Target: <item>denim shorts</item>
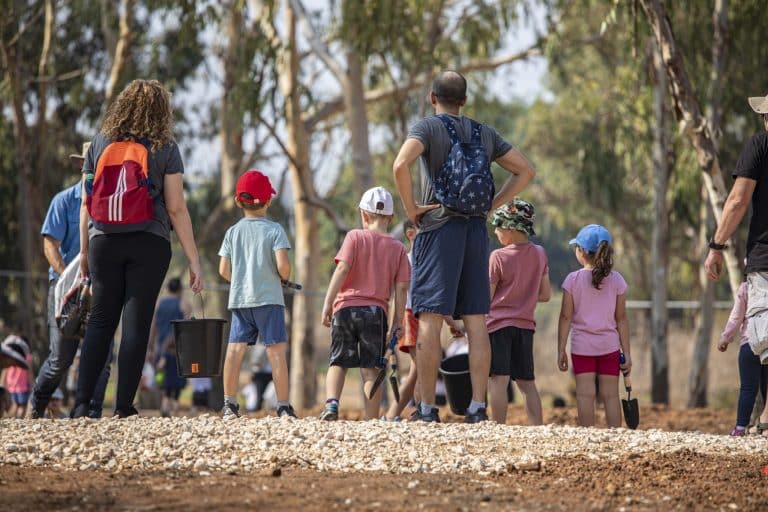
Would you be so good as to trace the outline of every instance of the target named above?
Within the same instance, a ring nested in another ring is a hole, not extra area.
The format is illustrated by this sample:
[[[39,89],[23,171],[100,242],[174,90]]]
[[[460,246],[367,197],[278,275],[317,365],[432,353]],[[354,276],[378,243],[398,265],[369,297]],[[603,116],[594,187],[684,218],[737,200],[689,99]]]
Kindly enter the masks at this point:
[[[229,339],[229,343],[246,343],[253,346],[258,341],[267,346],[282,342],[287,342],[284,307],[279,305],[267,305],[251,308],[240,308],[232,310],[232,318]]]
[[[442,226],[433,230],[419,233],[414,241],[411,288],[412,308],[417,318],[420,313],[432,313],[451,316],[458,318],[464,315],[488,314],[490,307],[489,263],[488,235],[484,218],[473,217],[469,218],[457,217],[451,219]]]
[[[29,400],[30,396],[30,392],[17,392],[13,393],[10,393],[13,403],[18,406],[26,406]]]

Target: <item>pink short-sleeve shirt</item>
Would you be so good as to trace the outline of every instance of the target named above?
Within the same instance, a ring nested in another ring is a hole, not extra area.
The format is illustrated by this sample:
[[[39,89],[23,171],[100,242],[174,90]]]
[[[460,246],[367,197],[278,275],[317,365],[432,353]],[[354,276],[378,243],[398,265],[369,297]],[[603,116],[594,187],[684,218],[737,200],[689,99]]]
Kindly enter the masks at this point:
[[[562,288],[573,296],[574,310],[571,328],[571,353],[576,355],[593,356],[603,355],[620,350],[620,341],[615,317],[617,297],[626,293],[628,287],[623,277],[617,271],[612,271],[602,282],[598,290],[592,284],[592,274],[590,269],[581,269],[569,274],[563,282]]]
[[[542,247],[532,243],[511,244],[492,252],[489,264],[489,275],[490,283],[495,289],[489,313],[486,318],[487,329],[489,333],[511,326],[535,331],[536,324],[534,315],[542,279],[548,272],[548,263],[546,253]]]
[[[350,266],[350,271],[333,304],[333,314],[344,307],[359,306],[380,306],[387,311],[394,283],[409,282],[411,271],[405,246],[399,241],[387,234],[368,230],[355,229],[348,232],[335,260],[337,264],[342,260]]]

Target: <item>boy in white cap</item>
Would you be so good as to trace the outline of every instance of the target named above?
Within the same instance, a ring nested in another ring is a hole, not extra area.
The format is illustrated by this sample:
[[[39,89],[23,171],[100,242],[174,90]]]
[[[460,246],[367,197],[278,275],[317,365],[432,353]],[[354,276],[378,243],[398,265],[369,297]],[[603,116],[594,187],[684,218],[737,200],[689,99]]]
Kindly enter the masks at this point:
[[[327,402],[320,418],[329,421],[338,419],[339,400],[343,387],[347,368],[360,368],[366,397],[369,393],[377,374],[377,368],[385,350],[387,340],[400,330],[411,271],[405,246],[388,234],[388,228],[393,218],[393,198],[384,187],[375,187],[365,192],[359,204],[363,228],[349,231],[335,259],[337,266],[328,288],[322,314],[323,325],[331,328],[331,345],[330,364],[326,379]],[[381,390],[370,400],[366,400],[365,419],[378,418]],[[391,327],[388,331],[387,313],[388,304],[394,290],[395,298]]]

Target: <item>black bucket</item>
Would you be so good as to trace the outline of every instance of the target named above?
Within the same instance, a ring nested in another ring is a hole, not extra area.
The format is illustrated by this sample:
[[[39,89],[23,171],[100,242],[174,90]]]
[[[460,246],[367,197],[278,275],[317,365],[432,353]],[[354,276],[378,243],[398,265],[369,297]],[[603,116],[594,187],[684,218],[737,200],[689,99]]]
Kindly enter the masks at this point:
[[[468,354],[461,354],[444,359],[441,363],[439,371],[444,380],[448,402],[453,413],[459,415],[465,415],[472,398],[472,388],[469,367],[469,358]]]
[[[176,320],[172,322],[175,339],[178,371],[180,376],[187,377],[218,377],[222,375],[224,360],[226,353],[226,344],[223,336],[224,326],[227,320],[219,319],[194,319]]]

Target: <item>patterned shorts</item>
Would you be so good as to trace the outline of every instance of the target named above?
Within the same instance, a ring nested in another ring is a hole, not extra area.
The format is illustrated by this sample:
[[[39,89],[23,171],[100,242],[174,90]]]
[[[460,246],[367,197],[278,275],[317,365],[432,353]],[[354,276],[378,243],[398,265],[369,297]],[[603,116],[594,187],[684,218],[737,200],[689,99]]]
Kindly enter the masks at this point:
[[[331,329],[331,344],[330,365],[346,368],[374,368],[378,367],[385,351],[387,328],[387,319],[383,308],[376,306],[352,306],[341,309],[334,314]]]

